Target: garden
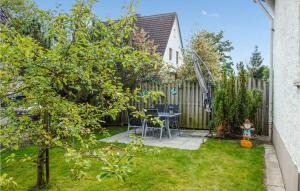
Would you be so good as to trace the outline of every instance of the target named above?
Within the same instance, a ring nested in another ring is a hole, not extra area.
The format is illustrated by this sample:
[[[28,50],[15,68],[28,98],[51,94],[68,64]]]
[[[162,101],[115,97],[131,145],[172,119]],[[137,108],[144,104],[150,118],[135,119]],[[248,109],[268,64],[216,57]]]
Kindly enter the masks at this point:
[[[235,70],[229,53],[233,48],[231,42],[224,39],[223,32],[215,33],[200,31],[193,36],[191,43],[186,49],[185,64],[176,71],[177,78],[181,80],[197,82],[189,51],[199,54],[210,70],[216,81],[213,87],[213,100],[204,100],[204,107],[210,107],[213,112],[207,122],[211,136],[198,150],[186,150],[145,146],[142,137],[132,136],[133,141],[128,144],[99,142],[99,140],[127,131],[127,127],[112,127],[107,125],[107,119],[114,120],[124,111],[131,111],[135,118],[152,123],[162,129],[165,121],[150,116],[141,108],[137,107],[135,103],[142,105],[157,103],[164,95],[162,91],[148,90],[145,94],[141,89],[140,83],[162,83],[173,78],[174,73],[156,52],[157,48],[144,31],[135,26],[136,18],[133,1],[126,8],[127,14],[117,20],[110,19],[103,21],[92,12],[93,1],[75,3],[70,12],[45,11],[41,9],[31,0],[2,1],[1,7],[8,16],[7,23],[0,23],[0,103],[1,127],[0,132],[1,148],[0,185],[2,190],[265,190],[263,179],[264,175],[264,148],[260,141],[253,141],[253,148],[249,149],[242,148],[239,141],[242,132],[241,127],[247,118],[256,126],[256,114],[262,102],[262,91],[247,88],[248,78],[252,77],[262,81],[268,70],[260,66],[262,60],[256,48],[251,59],[253,64],[246,67],[240,62]],[[254,133],[259,134],[263,133],[261,129],[255,128]],[[210,75],[207,70],[203,77]]]
[[[258,146],[250,150],[239,147],[238,141],[229,140],[211,139],[202,146],[200,150],[192,151],[165,148],[137,154],[134,160],[134,166],[129,176],[123,181],[113,178],[107,178],[100,182],[95,179],[98,172],[101,167],[97,162],[93,162],[87,173],[86,177],[79,181],[72,180],[69,175],[69,164],[65,162],[63,149],[55,148],[50,151],[51,161],[50,165],[51,173],[51,182],[46,190],[130,190],[265,190],[263,181],[264,173],[264,163],[263,159],[264,147]],[[34,188],[36,176],[35,164],[30,161],[19,163],[17,159],[25,154],[31,154],[37,149],[31,146],[20,150],[16,154],[16,161],[2,171],[16,178],[15,181],[20,183],[16,190],[29,190]],[[119,128],[113,127],[108,129],[112,135],[126,130],[126,128]],[[99,147],[105,146],[100,143]]]

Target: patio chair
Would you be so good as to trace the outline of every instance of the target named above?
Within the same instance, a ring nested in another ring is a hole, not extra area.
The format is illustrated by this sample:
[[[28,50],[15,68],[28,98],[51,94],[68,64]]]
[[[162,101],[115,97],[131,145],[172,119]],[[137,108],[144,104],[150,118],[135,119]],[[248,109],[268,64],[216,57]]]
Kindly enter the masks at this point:
[[[137,128],[142,128],[142,137],[144,132],[143,120],[135,117],[134,116],[131,111],[128,111],[128,129],[127,133],[129,137],[130,133],[130,129],[133,129],[134,127],[134,131],[135,135],[136,133]]]
[[[158,111],[159,112],[165,112],[166,110],[166,105],[164,104],[156,104],[155,107]]]
[[[174,113],[179,113],[179,105],[177,104],[168,104],[167,106],[168,108],[168,112],[171,108],[172,109]]]
[[[178,129],[180,135],[179,119],[179,116],[175,118],[171,118],[170,121],[170,127],[173,128]],[[179,113],[179,105],[177,104],[168,104],[168,112],[170,112],[170,110],[173,110],[173,113]]]
[[[162,135],[164,127],[165,126],[160,126],[160,124],[155,124],[150,120],[152,119],[159,116],[158,113],[158,109],[154,109],[150,108],[152,109],[145,109],[147,117],[147,120],[145,124],[145,138],[147,134],[147,132],[150,128],[151,129],[153,134],[154,132],[154,130],[159,129],[160,131],[160,141],[162,136]],[[161,117],[160,120],[163,120]]]

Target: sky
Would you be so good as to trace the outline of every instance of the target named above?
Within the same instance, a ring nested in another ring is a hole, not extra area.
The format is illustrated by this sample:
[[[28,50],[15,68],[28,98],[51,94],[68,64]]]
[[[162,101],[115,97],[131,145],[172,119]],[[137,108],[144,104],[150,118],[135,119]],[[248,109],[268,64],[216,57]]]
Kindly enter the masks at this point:
[[[193,33],[204,29],[213,32],[224,31],[225,39],[233,42],[234,49],[231,54],[232,58],[235,63],[242,61],[247,64],[249,62],[251,54],[254,50],[255,45],[257,45],[263,56],[265,65],[269,65],[270,58],[270,21],[253,1],[254,0],[139,0],[135,8],[136,12],[144,16],[172,12],[176,12],[178,16],[184,45],[187,45]],[[100,0],[94,4],[93,10],[96,15],[104,19],[108,17],[115,19],[119,18],[126,13],[123,7],[131,0]],[[66,11],[70,10],[75,0],[35,0],[39,7],[43,9],[54,9],[60,4],[60,10]]]

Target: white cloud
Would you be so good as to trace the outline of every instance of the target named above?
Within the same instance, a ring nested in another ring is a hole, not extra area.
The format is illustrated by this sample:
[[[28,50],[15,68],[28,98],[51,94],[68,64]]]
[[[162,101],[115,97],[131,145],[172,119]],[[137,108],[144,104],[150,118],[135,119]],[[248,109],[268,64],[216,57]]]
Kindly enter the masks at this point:
[[[201,10],[202,15],[206,16],[207,14],[208,13],[204,10]]]
[[[217,18],[221,16],[217,13],[209,13],[205,10],[201,10],[201,14],[204,16],[210,17],[214,17]]]

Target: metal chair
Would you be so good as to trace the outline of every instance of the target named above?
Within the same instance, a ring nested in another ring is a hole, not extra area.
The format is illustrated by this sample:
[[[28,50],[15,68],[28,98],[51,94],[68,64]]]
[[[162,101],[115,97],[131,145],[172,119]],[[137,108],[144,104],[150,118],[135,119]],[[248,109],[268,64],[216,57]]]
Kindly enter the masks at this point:
[[[154,118],[159,116],[158,113],[158,109],[154,109],[150,108],[152,109],[145,109],[147,118],[147,120],[145,124],[145,137],[146,137],[148,129],[152,129],[153,134],[155,129],[159,129],[160,131],[160,141],[162,136],[162,135],[164,127],[164,126],[159,125],[161,124],[156,124],[151,121]],[[161,117],[160,120],[163,120]]]
[[[177,129],[178,129],[180,135],[179,119],[179,116],[175,118],[170,118],[170,127]],[[179,105],[177,104],[168,104],[168,112],[170,112],[170,110],[173,110],[173,113],[179,113]]]
[[[172,109],[174,113],[179,113],[179,105],[177,104],[169,104],[167,105],[168,109],[168,113],[170,109]]]
[[[136,133],[136,129],[141,127],[143,131],[142,130],[142,135],[143,137],[144,127],[143,120],[135,117],[134,116],[131,111],[128,111],[128,129],[127,133],[129,137],[130,133],[130,129],[133,128],[134,128],[135,135]]]
[[[165,112],[166,110],[166,105],[164,104],[156,104],[155,107],[158,111],[159,112]]]

